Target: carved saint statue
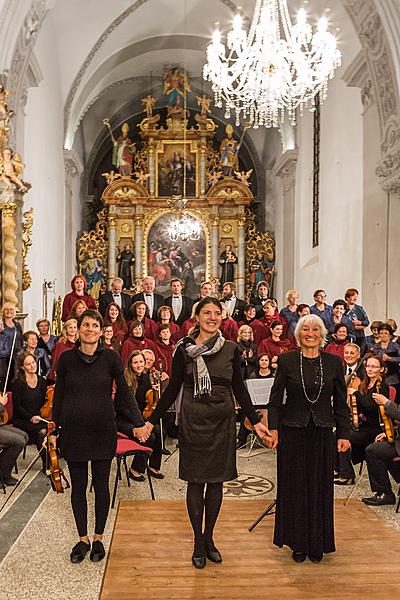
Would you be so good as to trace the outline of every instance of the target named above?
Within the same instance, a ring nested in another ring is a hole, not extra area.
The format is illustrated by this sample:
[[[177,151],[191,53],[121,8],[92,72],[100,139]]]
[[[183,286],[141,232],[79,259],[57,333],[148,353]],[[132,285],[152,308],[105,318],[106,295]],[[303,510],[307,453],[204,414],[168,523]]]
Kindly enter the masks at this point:
[[[238,258],[234,253],[231,245],[227,244],[224,251],[221,253],[219,261],[222,267],[220,282],[221,287],[227,282],[234,282],[234,264],[238,263]]]
[[[120,134],[116,140],[112,132],[109,120],[106,118],[102,121],[109,129],[114,148],[113,149],[112,162],[122,176],[131,176],[132,172],[133,156],[136,148],[135,145],[129,137],[129,124],[126,122],[122,125]]]
[[[87,254],[82,263],[80,269],[87,282],[87,292],[97,300],[99,298],[101,287],[104,282],[104,270],[102,262],[97,256],[96,258],[93,250],[88,250]]]
[[[131,268],[135,261],[134,255],[130,244],[126,244],[123,249],[118,255],[116,260],[119,262],[119,276],[123,281],[123,287],[128,290],[132,288],[132,275]]]
[[[191,91],[188,79],[185,71],[181,70],[177,67],[169,70],[165,70],[163,75],[164,85],[163,93],[168,97],[168,113],[174,112],[184,106],[184,95],[185,91]]]
[[[226,176],[231,176],[234,170],[239,170],[238,153],[238,145],[237,141],[233,139],[233,128],[231,124],[227,124],[225,131],[227,137],[221,142],[220,147],[220,164],[222,168],[223,174]]]

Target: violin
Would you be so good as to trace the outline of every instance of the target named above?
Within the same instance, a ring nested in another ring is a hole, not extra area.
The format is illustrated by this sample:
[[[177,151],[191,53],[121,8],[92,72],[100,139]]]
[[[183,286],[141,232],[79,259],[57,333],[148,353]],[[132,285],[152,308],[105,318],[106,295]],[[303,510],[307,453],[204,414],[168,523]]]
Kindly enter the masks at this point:
[[[380,425],[386,436],[388,443],[394,443],[395,435],[394,427],[392,419],[387,415],[385,411],[384,406],[378,405],[380,420]],[[377,378],[376,389],[376,393],[380,393],[380,388],[382,380],[382,377],[378,375]]]
[[[46,399],[45,403],[40,410],[40,416],[49,421],[52,417],[52,410],[55,384],[52,385],[47,387],[47,389],[45,399]]]
[[[3,425],[7,424],[9,420],[9,416],[4,404],[4,411],[1,417],[0,416],[0,421]],[[6,404],[8,402],[8,398],[7,396],[7,400]]]
[[[346,382],[347,392],[347,402],[351,412],[352,426],[354,431],[359,431],[359,417],[356,397],[354,393],[349,390],[358,390],[361,384],[361,380],[354,371]]]
[[[146,421],[152,415],[156,407],[160,397],[160,389],[162,369],[162,363],[160,360],[160,370],[159,375],[154,367],[151,368],[149,374],[152,385],[152,388],[147,391],[145,397],[146,405],[143,412],[143,417]]]
[[[46,469],[46,473],[50,479],[53,490],[59,493],[64,493],[64,489],[69,488],[70,485],[64,474],[62,469],[60,468],[56,449],[50,441],[50,436],[52,435],[55,428],[55,423],[52,421],[47,421],[47,436],[48,468]],[[65,483],[63,487],[63,479]]]

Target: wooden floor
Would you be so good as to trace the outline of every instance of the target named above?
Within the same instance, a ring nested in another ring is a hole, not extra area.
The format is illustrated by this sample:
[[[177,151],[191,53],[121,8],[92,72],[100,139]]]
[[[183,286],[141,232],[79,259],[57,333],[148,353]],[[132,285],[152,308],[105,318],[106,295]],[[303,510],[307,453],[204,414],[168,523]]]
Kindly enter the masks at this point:
[[[352,501],[345,508],[342,501],[336,501],[336,540],[337,552],[326,556],[320,564],[314,564],[307,560],[301,564],[293,563],[288,548],[278,549],[272,545],[273,516],[266,517],[251,534],[247,528],[268,504],[266,500],[239,500],[225,500],[214,539],[223,556],[223,563],[219,565],[208,562],[204,570],[197,570],[191,565],[192,543],[191,529],[187,519],[185,505],[183,501],[160,501],[124,502],[120,504],[100,598],[104,600],[185,600],[189,599],[198,600],[306,600],[382,600],[399,597],[399,573],[400,533],[387,524],[370,509],[357,500]]]

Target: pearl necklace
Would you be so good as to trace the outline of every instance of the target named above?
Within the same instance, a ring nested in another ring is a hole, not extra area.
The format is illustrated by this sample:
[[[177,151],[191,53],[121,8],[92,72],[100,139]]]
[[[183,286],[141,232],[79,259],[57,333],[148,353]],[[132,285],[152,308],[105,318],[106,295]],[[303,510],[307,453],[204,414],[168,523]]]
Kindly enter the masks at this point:
[[[311,400],[308,395],[305,386],[303,372],[303,355],[301,351],[300,352],[300,371],[303,391],[306,398],[311,404],[315,404],[319,399],[321,395],[324,382],[323,379],[323,370],[321,354],[319,354],[320,374],[320,385],[319,390],[317,396],[314,400]]]

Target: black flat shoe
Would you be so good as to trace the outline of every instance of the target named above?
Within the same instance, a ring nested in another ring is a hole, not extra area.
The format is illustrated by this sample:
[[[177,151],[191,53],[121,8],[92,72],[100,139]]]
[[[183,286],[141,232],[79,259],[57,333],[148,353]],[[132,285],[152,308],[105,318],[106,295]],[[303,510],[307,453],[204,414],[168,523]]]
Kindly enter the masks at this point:
[[[206,557],[205,555],[201,556],[198,556],[192,555],[192,563],[196,569],[202,569],[205,567],[206,563]]]
[[[138,476],[134,475],[130,470],[129,472],[129,478],[137,482],[141,482],[145,481],[145,477],[142,474]]]
[[[90,554],[90,560],[93,562],[99,562],[104,558],[105,554],[105,550],[102,542],[98,540],[94,541],[93,540],[92,549],[92,550]]]
[[[216,563],[220,563],[222,562],[222,558],[221,554],[217,548],[215,547],[214,543],[207,543],[206,541],[206,555],[208,559],[212,562]]]
[[[82,541],[79,541],[73,548],[70,555],[71,562],[75,564],[82,562],[89,551],[90,549],[90,542],[89,544]]]
[[[309,560],[314,563],[318,563],[322,561],[323,556],[322,554],[320,555],[308,555]]]
[[[162,454],[167,456],[171,455],[171,451],[166,448],[163,448],[161,451]]]
[[[166,477],[161,473],[157,473],[153,471],[149,468],[148,467],[147,471],[150,476],[157,479],[163,479]]]
[[[296,563],[300,563],[304,562],[306,558],[306,554],[305,553],[295,552],[293,550],[292,554],[292,558]]]
[[[355,479],[353,478],[342,479],[338,478],[340,479],[335,479],[334,482],[335,485],[354,485],[355,483]]]
[[[387,493],[381,492],[383,493],[377,493],[371,497],[362,498],[362,500],[365,504],[373,506],[392,505],[396,504],[396,499],[393,492]]]
[[[4,477],[4,484],[8,486],[15,486],[18,482],[18,480],[10,475],[11,476]]]

